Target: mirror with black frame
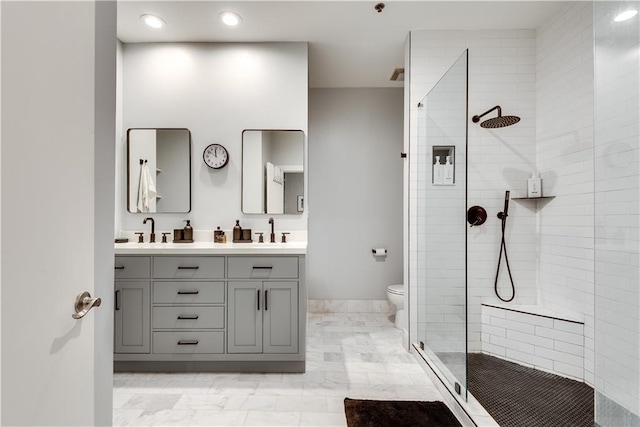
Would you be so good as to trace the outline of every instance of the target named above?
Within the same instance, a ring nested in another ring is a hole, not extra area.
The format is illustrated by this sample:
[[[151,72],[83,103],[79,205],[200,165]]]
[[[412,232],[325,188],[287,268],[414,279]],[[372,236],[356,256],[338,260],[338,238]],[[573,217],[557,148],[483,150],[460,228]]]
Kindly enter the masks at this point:
[[[127,130],[128,161],[127,178],[127,201],[128,211],[134,213],[185,213],[191,211],[191,137],[189,129],[171,128],[133,128]]]
[[[304,132],[300,130],[244,130],[242,136],[242,211],[246,214],[302,214],[304,207]]]

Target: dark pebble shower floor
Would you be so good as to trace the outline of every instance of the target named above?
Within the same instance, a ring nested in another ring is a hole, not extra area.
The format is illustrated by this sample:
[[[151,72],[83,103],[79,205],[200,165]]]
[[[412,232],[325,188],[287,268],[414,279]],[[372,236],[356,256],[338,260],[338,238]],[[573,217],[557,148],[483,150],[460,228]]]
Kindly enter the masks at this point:
[[[468,388],[471,393],[501,427],[547,427],[594,426],[594,392],[592,388],[583,383],[479,353],[469,353],[468,358]]]

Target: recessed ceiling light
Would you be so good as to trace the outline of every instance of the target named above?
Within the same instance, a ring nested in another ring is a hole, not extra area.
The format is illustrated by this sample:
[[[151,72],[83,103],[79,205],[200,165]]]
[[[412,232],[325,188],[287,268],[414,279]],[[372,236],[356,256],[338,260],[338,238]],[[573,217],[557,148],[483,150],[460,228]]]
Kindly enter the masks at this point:
[[[233,12],[222,12],[220,15],[220,20],[221,18],[222,22],[228,26],[235,26],[239,25],[242,21],[242,18],[237,14]]]
[[[630,9],[620,13],[614,19],[615,22],[620,22],[628,20],[632,18],[638,14],[637,10]]]
[[[140,18],[145,24],[153,28],[161,28],[165,26],[166,22],[162,19],[156,16],[148,14],[144,14],[140,16]]]

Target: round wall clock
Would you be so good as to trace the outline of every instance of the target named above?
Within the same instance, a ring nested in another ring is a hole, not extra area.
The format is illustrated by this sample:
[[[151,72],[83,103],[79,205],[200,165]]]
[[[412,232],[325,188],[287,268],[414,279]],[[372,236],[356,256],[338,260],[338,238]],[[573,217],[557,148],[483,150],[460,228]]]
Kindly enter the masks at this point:
[[[203,157],[205,164],[211,168],[216,169],[222,168],[227,165],[229,160],[229,156],[227,151],[225,147],[219,144],[214,143],[206,147],[203,153]]]

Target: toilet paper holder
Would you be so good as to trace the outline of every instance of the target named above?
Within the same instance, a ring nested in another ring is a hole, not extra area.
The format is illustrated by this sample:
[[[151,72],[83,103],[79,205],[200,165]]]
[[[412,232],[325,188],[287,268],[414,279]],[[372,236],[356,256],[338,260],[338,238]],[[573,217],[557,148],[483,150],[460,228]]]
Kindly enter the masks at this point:
[[[387,249],[385,248],[373,248],[372,251],[373,256],[387,256]]]

